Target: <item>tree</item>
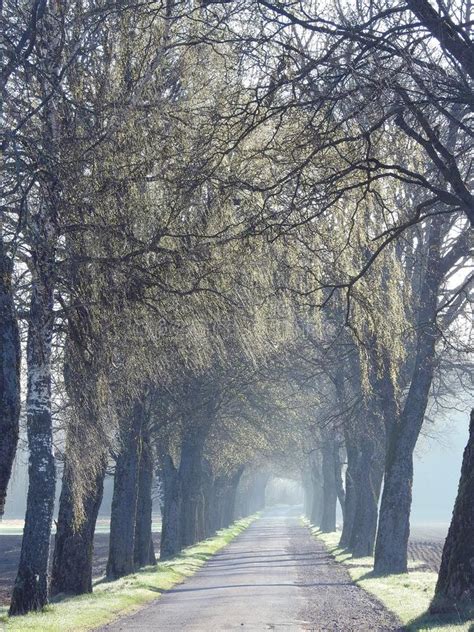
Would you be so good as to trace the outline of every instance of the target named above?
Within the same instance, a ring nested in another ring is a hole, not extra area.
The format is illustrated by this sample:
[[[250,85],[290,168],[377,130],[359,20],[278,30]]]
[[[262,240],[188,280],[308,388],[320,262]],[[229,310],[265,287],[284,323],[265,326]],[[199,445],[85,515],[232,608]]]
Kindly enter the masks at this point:
[[[474,599],[474,576],[472,531],[474,524],[474,409],[471,413],[468,442],[464,452],[459,486],[450,527],[443,550],[440,570],[433,600],[429,612],[436,613],[454,612],[471,618]]]
[[[110,542],[106,574],[109,579],[115,579],[131,573],[135,570],[135,536],[139,496],[139,484],[143,458],[143,435],[147,420],[145,397],[141,395],[129,405],[123,403],[121,407],[120,434],[118,453],[115,463],[114,486],[111,515]]]
[[[0,339],[0,355],[2,368],[0,382],[0,404],[2,412],[0,422],[0,518],[3,514],[7,490],[17,446],[19,430],[20,400],[20,342],[12,281],[15,264],[14,255],[17,245],[17,237],[22,219],[14,214],[17,209],[17,199],[22,187],[22,180],[25,175],[23,165],[18,161],[14,138],[18,128],[19,119],[26,113],[15,111],[11,104],[15,99],[15,85],[27,66],[29,57],[33,54],[38,33],[41,33],[43,19],[45,14],[46,0],[38,0],[25,8],[20,19],[16,12],[13,3],[7,2],[0,7],[0,21],[2,56],[0,72],[0,117],[2,121],[2,130],[0,134],[2,153],[1,183],[2,189],[2,217],[0,225],[0,317],[2,324]]]
[[[400,416],[387,421],[388,442],[383,494],[381,503],[380,520],[375,553],[375,570],[380,573],[391,572],[407,572],[407,552],[413,471],[413,453],[423,422],[433,379],[436,356],[436,343],[440,335],[436,320],[439,308],[439,295],[444,280],[453,266],[465,255],[464,234],[460,235],[448,253],[442,254],[442,246],[448,227],[442,218],[434,218],[428,230],[425,265],[418,296],[416,298],[415,324],[416,330],[416,346],[414,354],[414,361],[406,399],[400,407]]]
[[[47,578],[48,574],[49,542],[53,513],[55,490],[55,467],[53,449],[51,406],[51,351],[54,323],[54,292],[56,271],[55,266],[58,235],[58,216],[61,204],[60,186],[56,173],[59,160],[59,145],[58,104],[55,99],[50,99],[48,106],[43,109],[40,116],[40,125],[37,131],[40,151],[37,159],[41,168],[35,188],[36,197],[31,214],[27,237],[31,251],[31,271],[32,281],[29,317],[27,352],[28,379],[27,398],[27,428],[29,452],[29,482],[26,514],[20,561],[11,601],[10,614],[14,615],[40,609],[47,603],[48,593]],[[50,89],[48,84],[56,85],[62,44],[55,39],[46,40],[44,35],[37,43],[38,57],[37,61],[38,75],[36,76],[40,100],[44,100]],[[62,23],[63,15],[51,7],[44,21],[56,29],[56,22]]]
[[[317,8],[312,2],[205,2],[198,5],[121,2],[49,3],[6,1],[0,10],[4,26],[2,73],[2,198],[0,236],[0,397],[2,401],[0,495],[1,510],[16,448],[20,392],[20,343],[17,318],[27,321],[27,428],[30,453],[28,505],[20,564],[10,614],[42,609],[48,598],[48,558],[55,485],[53,439],[64,468],[53,563],[52,593],[91,592],[93,539],[106,471],[115,471],[108,576],[120,577],[154,561],[151,528],[152,494],[155,472],[160,478],[163,509],[161,558],[168,558],[244,514],[263,508],[268,478],[282,470],[304,479],[306,512],[323,531],[335,531],[337,501],[345,518],[340,542],[356,557],[374,554],[376,573],[406,571],[414,451],[431,400],[438,398],[453,367],[462,371],[463,353],[469,346],[460,334],[469,300],[469,278],[466,271],[472,216],[471,170],[472,54],[470,4],[368,1]],[[465,569],[459,559],[445,563],[439,591],[449,593]],[[471,505],[461,500],[456,506],[453,534],[464,524]]]
[[[1,372],[0,377],[0,408],[1,412],[0,427],[0,517],[3,516],[8,484],[15,455],[19,432],[20,400],[20,339],[15,307],[13,299],[12,282],[13,263],[10,257],[4,251],[3,243],[0,242],[0,320],[1,324],[0,341]]]

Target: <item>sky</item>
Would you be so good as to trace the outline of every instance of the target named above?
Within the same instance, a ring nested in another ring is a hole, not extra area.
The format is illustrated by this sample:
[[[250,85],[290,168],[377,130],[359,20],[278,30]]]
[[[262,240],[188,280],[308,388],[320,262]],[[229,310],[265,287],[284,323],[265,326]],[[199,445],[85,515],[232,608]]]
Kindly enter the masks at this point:
[[[434,438],[422,437],[417,447],[414,464],[413,502],[411,523],[450,522],[452,512],[459,482],[463,451],[467,443],[469,426],[469,415],[465,412],[461,413],[454,411],[451,418],[436,425],[436,434]]]

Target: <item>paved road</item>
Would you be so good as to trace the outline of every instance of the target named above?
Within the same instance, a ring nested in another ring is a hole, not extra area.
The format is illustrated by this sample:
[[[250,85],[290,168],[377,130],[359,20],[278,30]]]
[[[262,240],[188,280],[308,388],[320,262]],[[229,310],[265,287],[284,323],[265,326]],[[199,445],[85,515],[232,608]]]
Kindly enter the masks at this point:
[[[217,632],[227,630],[259,631],[263,630],[353,632],[373,632],[402,630],[396,620],[376,601],[352,584],[346,570],[334,562],[321,544],[310,536],[308,530],[301,525],[294,511],[281,509],[268,512],[209,562],[192,577],[133,615],[102,628],[102,632],[166,632],[170,631]]]

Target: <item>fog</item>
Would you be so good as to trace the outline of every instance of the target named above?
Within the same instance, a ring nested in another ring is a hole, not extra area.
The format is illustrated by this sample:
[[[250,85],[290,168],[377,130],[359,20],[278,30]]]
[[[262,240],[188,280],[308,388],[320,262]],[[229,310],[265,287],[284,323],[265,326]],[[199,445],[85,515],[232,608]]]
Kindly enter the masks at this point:
[[[428,424],[425,429],[425,435],[420,439],[415,458],[412,517],[411,524],[442,523],[449,523],[457,490],[463,451],[468,439],[468,413],[456,413],[447,421],[438,421],[433,428]],[[24,451],[19,451],[16,462],[14,472],[9,488],[4,519],[23,519],[25,514],[27,485],[27,458]],[[109,478],[105,484],[104,500],[100,512],[102,516],[109,515],[113,481]],[[299,488],[295,487],[295,502],[301,502]],[[269,489],[269,498],[272,503],[274,490]],[[58,480],[57,491],[57,500],[60,492],[60,480]]]
[[[437,434],[436,438],[421,437],[416,451],[414,467],[413,502],[411,518],[413,524],[419,523],[438,522],[444,523],[450,521],[458,486],[463,452],[468,440],[469,413],[456,413],[447,421],[436,424],[435,430]]]

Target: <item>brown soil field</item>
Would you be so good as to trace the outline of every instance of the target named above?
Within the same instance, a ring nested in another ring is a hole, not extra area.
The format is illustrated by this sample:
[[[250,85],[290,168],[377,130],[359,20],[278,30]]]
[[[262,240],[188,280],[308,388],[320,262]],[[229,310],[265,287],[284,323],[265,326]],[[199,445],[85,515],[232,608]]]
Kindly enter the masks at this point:
[[[436,542],[410,542],[408,550],[409,558],[414,561],[420,561],[424,563],[420,570],[428,570],[438,572],[440,567],[443,544]]]
[[[0,535],[0,605],[5,605],[9,603],[12,588],[20,555],[21,539],[21,535]],[[93,575],[100,578],[105,572],[108,553],[109,535],[104,533],[97,533],[95,536],[95,542],[93,564]],[[154,531],[153,536],[156,552],[159,553],[160,534]]]
[[[429,523],[425,524],[416,524],[411,527],[410,541],[408,551],[410,559],[423,562],[426,569],[431,571],[438,572],[440,567],[442,552],[449,525],[446,523]]]

